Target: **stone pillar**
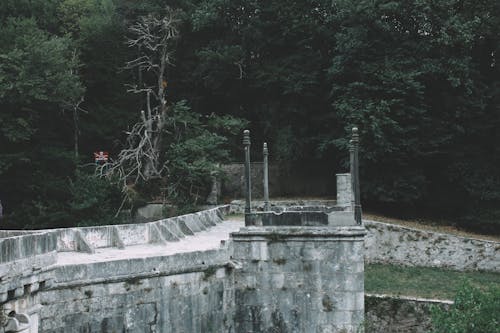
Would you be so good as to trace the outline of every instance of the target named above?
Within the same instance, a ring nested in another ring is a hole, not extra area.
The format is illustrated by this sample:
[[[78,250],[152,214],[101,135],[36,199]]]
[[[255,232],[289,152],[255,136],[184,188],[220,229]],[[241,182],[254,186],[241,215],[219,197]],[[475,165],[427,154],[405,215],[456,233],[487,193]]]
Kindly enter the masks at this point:
[[[268,171],[268,154],[269,156],[268,150],[267,143],[263,143],[263,179],[264,199],[264,209],[265,211],[269,211],[270,207],[269,198],[269,192]]]
[[[250,131],[245,129],[243,138],[243,142],[245,153],[245,214],[251,213],[251,181],[250,158]]]
[[[336,174],[337,192],[337,206],[346,208],[349,207],[352,211],[352,206],[354,201],[353,192],[352,194],[351,173],[344,173],[342,174]]]
[[[211,179],[212,183],[211,190],[205,202],[209,205],[216,205],[219,203],[219,199],[221,191],[221,184],[216,173],[217,172],[212,172],[211,175]]]
[[[360,199],[359,169],[359,160],[358,156],[359,146],[359,141],[358,128],[353,126],[352,131],[352,138],[350,141],[350,168],[351,178],[353,197],[354,200],[352,205],[355,219],[357,224],[362,225],[362,213]]]
[[[246,332],[328,333],[338,332],[353,333],[362,332],[364,316],[364,228],[360,226],[334,228],[330,227],[272,227],[243,227],[239,232],[232,234],[234,249],[233,260],[241,264],[241,268],[235,270],[235,332]]]

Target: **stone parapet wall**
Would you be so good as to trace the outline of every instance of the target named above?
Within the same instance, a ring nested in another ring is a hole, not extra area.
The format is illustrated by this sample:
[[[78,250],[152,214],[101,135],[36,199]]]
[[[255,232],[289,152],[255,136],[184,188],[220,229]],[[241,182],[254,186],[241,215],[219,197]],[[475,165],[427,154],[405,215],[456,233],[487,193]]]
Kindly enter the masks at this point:
[[[195,233],[209,228],[222,220],[225,214],[229,213],[229,205],[225,205],[195,213],[174,217],[146,223],[115,225],[61,229],[56,229],[50,230],[57,236],[57,250],[60,252],[69,251],[88,252],[92,253],[96,248],[115,247],[120,248],[133,245],[157,243],[165,243],[169,241],[175,240],[186,235],[192,235]]]
[[[6,231],[1,235],[6,238],[0,238],[0,311],[4,314],[14,311],[18,314],[25,316],[30,322],[24,333],[38,333],[38,324],[39,320],[38,313],[40,308],[39,295],[40,291],[51,287],[53,283],[54,277],[52,268],[55,263],[57,258],[56,247],[56,238],[51,232],[40,232],[32,234],[21,232],[10,232]]]
[[[367,263],[384,263],[399,264],[409,266],[422,266],[447,268],[457,270],[480,270],[496,272],[500,272],[500,243],[498,242],[467,238],[452,235],[409,228],[391,224],[365,220],[364,223],[367,230],[367,235],[365,239],[365,258]]]
[[[447,309],[452,303],[451,301],[435,300],[406,297],[397,297],[385,295],[367,295],[365,297],[365,333],[428,333],[431,329],[431,308],[435,306]]]
[[[4,238],[0,238],[0,264],[6,264],[18,260],[29,258],[34,256],[47,254],[56,251],[56,246],[55,238],[51,232],[23,233],[25,232],[11,232],[5,231],[3,234]]]
[[[336,205],[336,200],[325,200],[317,199],[319,200],[309,199],[298,199],[296,200],[274,200],[270,202],[271,210],[285,210],[290,207],[320,207],[324,209],[326,207],[332,207]],[[245,202],[244,200],[234,200],[230,202],[229,214],[244,214]],[[264,201],[260,200],[252,200],[251,205],[251,211],[264,211]]]

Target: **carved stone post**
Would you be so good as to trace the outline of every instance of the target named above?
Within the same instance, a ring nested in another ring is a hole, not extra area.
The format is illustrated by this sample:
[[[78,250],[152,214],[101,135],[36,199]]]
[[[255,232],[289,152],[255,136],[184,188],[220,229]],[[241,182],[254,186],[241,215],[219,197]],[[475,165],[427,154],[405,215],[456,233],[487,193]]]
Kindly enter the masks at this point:
[[[352,127],[352,138],[350,141],[350,164],[351,178],[353,194],[354,203],[353,204],[354,216],[357,224],[362,225],[362,213],[360,199],[359,169],[359,160],[358,156],[359,148],[359,136],[357,127]]]
[[[352,194],[350,203],[351,209],[354,213],[355,201],[354,180],[354,150],[353,141],[352,138],[349,142],[350,166],[350,182],[351,192]]]
[[[263,179],[264,199],[264,209],[265,211],[269,211],[270,207],[269,198],[269,194],[268,173],[268,154],[269,156],[268,150],[267,143],[263,143]]]
[[[243,137],[243,142],[245,153],[245,200],[246,198],[245,207],[245,214],[251,213],[251,183],[250,160],[250,131],[245,129]]]

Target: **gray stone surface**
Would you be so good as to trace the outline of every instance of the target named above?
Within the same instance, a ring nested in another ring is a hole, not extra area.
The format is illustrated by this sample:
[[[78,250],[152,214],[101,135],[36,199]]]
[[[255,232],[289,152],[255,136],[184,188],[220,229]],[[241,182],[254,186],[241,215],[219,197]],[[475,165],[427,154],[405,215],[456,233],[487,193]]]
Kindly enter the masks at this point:
[[[232,235],[234,249],[233,260],[241,264],[241,269],[235,270],[235,322],[236,332],[339,332],[358,332],[363,321],[364,305],[364,278],[363,241],[364,229],[360,227],[345,227],[341,228],[323,227],[247,227]]]
[[[0,264],[4,263],[13,262],[11,261],[22,259],[55,251],[56,249],[55,237],[49,232],[38,232],[36,233],[28,234],[20,233],[14,236],[7,238],[0,238]]]
[[[151,203],[137,209],[137,216],[139,216],[146,219],[161,219],[164,215],[163,216],[164,205],[160,203],[161,204],[155,203]]]
[[[367,333],[427,333],[432,329],[430,315],[431,307],[435,306],[447,309],[453,303],[450,301],[424,299],[405,297],[398,297],[383,295],[365,295],[365,329]]]
[[[214,174],[212,174],[211,179],[212,184],[210,192],[206,200],[206,204],[211,205],[216,205],[220,204],[221,190],[221,183],[217,176]]]
[[[17,235],[12,237],[0,239],[0,309],[4,314],[14,311],[19,314],[26,315],[32,323],[29,329],[22,331],[26,333],[38,333],[38,313],[40,306],[39,297],[38,297],[40,290],[51,286],[54,278],[53,270],[51,268],[55,263],[57,259],[55,234],[47,232],[38,232],[34,233],[11,233]]]
[[[498,242],[467,238],[446,234],[420,230],[384,223],[364,220],[367,231],[367,235],[365,239],[365,258],[367,262],[382,263],[392,263],[410,266],[442,267],[458,270],[479,270],[500,272],[500,243]]]
[[[248,214],[245,214],[245,226],[306,226],[352,226],[356,225],[352,211],[331,211],[327,209],[320,210],[315,207],[291,207],[291,208],[279,213],[275,212],[256,212]]]
[[[342,210],[342,207],[336,207],[336,200],[325,200],[317,199],[319,200],[309,199],[298,199],[296,200],[274,200],[270,202],[270,210],[280,212],[289,209],[295,210],[295,211],[299,210],[299,207],[307,207],[308,210],[311,207],[323,208],[327,207]],[[230,214],[244,214],[244,204],[245,204],[243,200],[233,200],[230,202],[230,206],[229,210]],[[252,211],[264,211],[265,202],[261,200],[252,200],[252,205],[251,207]]]
[[[40,332],[163,332],[167,333],[188,332],[230,332],[232,327],[232,301],[233,303],[231,272],[224,267],[228,257],[207,251],[199,253],[185,253],[170,257],[144,260],[140,258],[82,265],[60,266],[57,270],[57,288],[42,293],[40,297],[44,305],[40,312]]]
[[[224,175],[221,182],[221,193],[223,197],[230,198],[244,198],[245,191],[244,168],[244,163],[235,163],[231,164],[223,165],[222,168]],[[263,194],[264,192],[262,179],[263,179],[263,162],[251,162],[251,177],[252,193],[254,198],[263,198]],[[269,186],[271,195],[280,195],[280,189],[277,182],[280,172],[279,168],[276,166],[271,164],[269,167]]]
[[[352,190],[351,177],[350,173],[345,173],[341,174],[336,174],[337,186],[337,205],[344,207],[350,207],[352,202],[354,202],[354,198]]]

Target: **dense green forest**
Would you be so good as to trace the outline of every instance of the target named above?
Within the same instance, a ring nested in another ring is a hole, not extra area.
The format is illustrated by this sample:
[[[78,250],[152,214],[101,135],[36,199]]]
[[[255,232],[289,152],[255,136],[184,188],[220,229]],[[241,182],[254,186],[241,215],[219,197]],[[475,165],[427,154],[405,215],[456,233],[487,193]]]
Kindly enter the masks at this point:
[[[144,47],[131,43],[135,33],[129,29],[143,18],[174,16],[178,36],[169,41],[170,62],[163,81],[158,81],[168,103],[166,123],[162,133],[163,150],[159,160],[167,171],[159,181],[139,181],[127,196],[126,206],[135,206],[155,195],[186,205],[200,199],[218,162],[240,159],[241,128],[248,125],[257,141],[267,138],[274,161],[286,167],[305,169],[312,164],[329,166],[325,178],[346,167],[348,131],[354,124],[360,128],[362,201],[365,208],[397,215],[444,218],[466,227],[487,232],[498,232],[500,213],[500,29],[500,1],[441,0],[395,1],[383,0],[337,1],[231,0],[1,0],[0,7],[0,194],[4,209],[3,226],[25,228],[113,222],[115,212],[122,202],[122,189],[110,178],[94,178],[93,151],[105,150],[117,158],[147,102],[143,94],[132,94],[126,87],[156,83],[153,73],[125,65],[145,54]]]

